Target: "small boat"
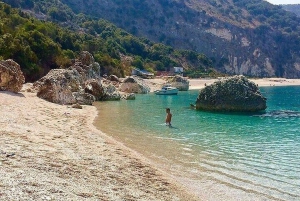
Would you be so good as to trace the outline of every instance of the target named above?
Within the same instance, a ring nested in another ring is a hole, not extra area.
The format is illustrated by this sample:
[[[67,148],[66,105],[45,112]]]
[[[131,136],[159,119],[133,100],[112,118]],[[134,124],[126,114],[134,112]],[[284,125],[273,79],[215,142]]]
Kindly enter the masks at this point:
[[[178,89],[176,87],[172,87],[169,85],[164,85],[160,90],[156,90],[153,92],[157,95],[177,95],[178,93]]]

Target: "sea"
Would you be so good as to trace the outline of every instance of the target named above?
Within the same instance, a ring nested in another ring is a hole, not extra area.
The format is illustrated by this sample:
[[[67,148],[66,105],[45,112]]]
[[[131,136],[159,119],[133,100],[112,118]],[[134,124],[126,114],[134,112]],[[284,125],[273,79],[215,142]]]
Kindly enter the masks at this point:
[[[97,102],[96,106],[100,114],[95,121],[97,128],[121,142],[126,146],[140,153],[151,161],[156,167],[165,171],[168,175],[204,200],[210,201],[227,200],[271,200],[300,201],[300,86],[293,86],[275,87],[260,87],[261,92],[267,99],[267,111],[256,113],[222,113],[197,111],[190,107],[190,103],[195,103],[199,90],[192,90],[178,93],[178,95],[160,96],[153,93],[136,95],[136,100],[104,102]],[[165,109],[169,107],[173,116],[172,121],[172,128],[164,124],[166,114]]]

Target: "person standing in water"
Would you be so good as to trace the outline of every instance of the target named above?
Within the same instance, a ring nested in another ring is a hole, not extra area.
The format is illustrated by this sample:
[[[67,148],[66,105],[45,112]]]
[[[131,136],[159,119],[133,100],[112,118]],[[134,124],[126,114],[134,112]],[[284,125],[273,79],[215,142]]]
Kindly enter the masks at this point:
[[[170,111],[170,108],[166,108],[166,113],[167,113],[166,118],[165,122],[166,120],[166,125],[169,126],[171,126],[171,123],[172,115]]]

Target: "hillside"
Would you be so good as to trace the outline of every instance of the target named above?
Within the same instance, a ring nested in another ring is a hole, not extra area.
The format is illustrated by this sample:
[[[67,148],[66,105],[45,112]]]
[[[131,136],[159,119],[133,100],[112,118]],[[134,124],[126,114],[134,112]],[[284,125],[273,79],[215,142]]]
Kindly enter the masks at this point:
[[[291,4],[287,5],[282,5],[282,7],[286,10],[296,14],[299,18],[300,16],[300,4]]]
[[[0,2],[0,15],[1,19],[0,40],[0,59],[13,59],[20,64],[22,69],[25,73],[26,81],[34,81],[44,75],[52,68],[62,68],[70,66],[70,60],[75,58],[80,51],[86,50],[90,52],[94,55],[96,61],[100,63],[102,74],[114,74],[120,77],[130,74],[132,67],[153,71],[169,69],[170,67],[184,65],[189,76],[199,76],[200,74],[211,75],[215,74],[215,70],[212,69],[212,61],[204,55],[191,51],[177,50],[159,43],[154,43],[144,38],[138,38],[104,20],[94,20],[82,14],[76,15],[69,9],[58,1],[40,1],[37,4],[32,1],[27,1],[23,4],[24,1],[12,1],[14,7],[22,7],[22,11],[17,9],[13,9],[6,4]]]
[[[96,21],[100,19],[105,19],[113,23],[117,26],[136,36],[146,38],[157,43],[163,43],[175,49],[185,49],[195,51],[210,58],[212,66],[219,71],[228,74],[241,74],[258,77],[275,77],[300,78],[300,20],[295,14],[286,11],[280,6],[276,6],[262,0],[150,0],[146,1],[140,0],[129,0],[124,3],[120,0],[88,0],[84,1],[74,0],[47,1],[25,0],[14,0],[16,6],[31,10],[38,17],[45,18],[77,31],[80,27],[86,32],[95,36],[104,34],[95,22],[87,22],[83,13],[90,17],[90,21]],[[180,59],[176,63],[190,70],[198,69],[197,63]],[[12,1],[6,0],[4,1],[13,5]],[[142,61],[147,57],[142,56]],[[161,61],[158,57],[156,61]],[[163,65],[168,65],[165,61]]]
[[[300,33],[299,18],[294,14],[285,11],[280,6],[276,6],[262,0],[178,0],[151,0],[147,1],[137,0],[128,0],[125,4],[120,0],[113,0],[109,1],[99,0],[87,0],[83,2],[78,0],[61,0],[77,13],[82,12],[94,17],[107,19],[122,28],[137,36],[142,36],[157,42],[162,42],[175,48],[188,49],[203,53],[212,59],[216,68],[223,72],[234,74],[243,74],[262,77],[267,76],[276,76],[293,78],[300,77],[300,63],[298,54],[300,50],[299,33]]]

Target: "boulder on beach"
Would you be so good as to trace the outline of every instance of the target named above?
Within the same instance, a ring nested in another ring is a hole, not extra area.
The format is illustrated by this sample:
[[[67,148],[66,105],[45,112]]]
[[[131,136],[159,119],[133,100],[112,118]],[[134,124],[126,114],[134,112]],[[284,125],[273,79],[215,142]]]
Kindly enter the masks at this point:
[[[84,89],[86,93],[92,94],[94,96],[96,101],[98,101],[102,100],[105,95],[105,87],[102,85],[100,80],[98,79],[90,79],[92,80],[87,80],[85,84],[85,89]]]
[[[34,83],[34,87],[37,92],[37,96],[51,102],[61,104],[75,104],[75,103],[92,105],[90,104],[97,99],[93,95],[102,96],[103,91],[102,87],[100,83],[100,65],[94,61],[93,57],[90,53],[86,52],[82,52],[80,55],[80,59],[74,61],[72,66],[67,69],[54,69],[50,71],[47,75],[41,78],[41,79]]]
[[[167,83],[171,85],[172,87],[176,87],[179,91],[188,91],[189,89],[189,83],[188,79],[183,77],[179,75],[175,75],[177,76],[172,77],[167,80]]]
[[[121,99],[121,95],[119,91],[117,89],[113,84],[107,84],[109,85],[104,85],[105,93],[105,95],[102,100],[105,101],[114,101],[119,100]]]
[[[73,92],[77,92],[80,90],[81,86],[81,82],[82,82],[80,74],[76,70],[58,69],[53,69],[45,76],[41,78],[41,79],[34,83],[34,86],[37,90],[37,96],[50,102],[61,104],[72,104],[76,103],[76,100],[74,96],[73,97]]]
[[[128,77],[124,79],[123,83],[119,86],[119,90],[122,92],[131,93],[145,94],[150,92],[150,88],[143,80],[143,79],[136,77]]]
[[[0,90],[3,91],[10,91],[16,93],[17,93],[21,90],[24,83],[25,82],[25,78],[19,64],[14,61],[10,59],[6,60],[0,61]]]
[[[266,98],[262,96],[257,86],[254,82],[250,81],[244,76],[236,76],[228,78],[224,78],[200,90],[198,97],[196,101],[196,109],[200,110],[213,111],[224,111],[247,112],[254,112],[264,110],[267,108],[266,103]]]

